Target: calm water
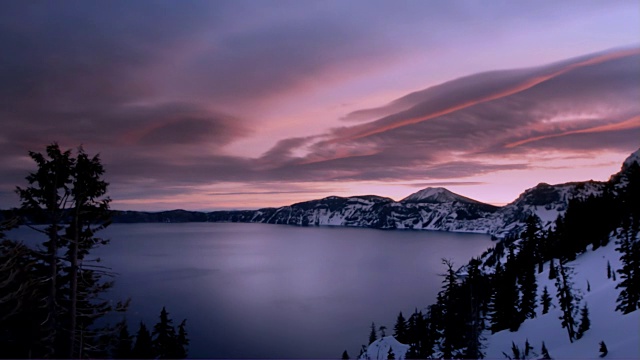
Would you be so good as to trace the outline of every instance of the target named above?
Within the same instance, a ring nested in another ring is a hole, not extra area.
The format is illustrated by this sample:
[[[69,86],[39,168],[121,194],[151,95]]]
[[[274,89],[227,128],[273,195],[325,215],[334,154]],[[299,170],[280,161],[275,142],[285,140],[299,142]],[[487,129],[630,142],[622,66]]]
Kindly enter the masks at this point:
[[[120,274],[111,295],[114,299],[132,297],[132,303],[127,318],[134,333],[140,320],[153,327],[161,308],[165,305],[176,325],[185,317],[191,342],[190,357],[259,358],[338,358],[345,348],[352,357],[358,354],[360,346],[366,343],[371,322],[392,328],[399,310],[406,315],[433,302],[441,284],[441,258],[450,258],[459,266],[491,245],[489,237],[484,235],[418,231],[388,231],[352,228],[312,227],[303,228],[279,225],[189,223],[185,224],[115,224],[101,233],[112,242],[98,251],[103,263]],[[13,238],[26,236],[28,229],[13,231]]]

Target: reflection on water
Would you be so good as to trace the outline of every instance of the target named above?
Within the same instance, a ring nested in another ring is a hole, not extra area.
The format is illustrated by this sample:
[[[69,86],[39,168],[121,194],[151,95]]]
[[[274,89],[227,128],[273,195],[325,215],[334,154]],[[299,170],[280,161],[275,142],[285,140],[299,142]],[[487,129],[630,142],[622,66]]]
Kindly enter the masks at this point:
[[[116,299],[132,297],[132,304],[127,317],[135,333],[139,320],[155,325],[161,306],[166,306],[176,324],[186,317],[190,340],[190,357],[287,358],[338,358],[345,348],[353,356],[358,354],[360,346],[366,342],[371,321],[392,328],[398,311],[408,314],[433,302],[441,284],[442,258],[451,258],[459,266],[491,245],[490,237],[483,235],[417,231],[386,231],[367,229],[319,227],[300,228],[280,225],[188,223],[184,224],[114,224],[101,234],[112,240],[111,244],[96,251],[103,263],[120,274],[110,296]],[[23,238],[32,232],[26,228],[11,232],[13,238]]]

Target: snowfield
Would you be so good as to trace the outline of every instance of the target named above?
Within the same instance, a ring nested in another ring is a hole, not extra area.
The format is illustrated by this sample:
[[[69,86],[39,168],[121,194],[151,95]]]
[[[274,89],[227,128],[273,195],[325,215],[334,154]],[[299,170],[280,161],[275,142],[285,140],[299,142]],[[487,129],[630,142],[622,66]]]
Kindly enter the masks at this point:
[[[616,301],[621,289],[614,289],[620,280],[619,276],[615,282],[607,277],[606,267],[609,260],[613,270],[620,268],[619,254],[615,249],[614,238],[608,245],[578,256],[576,260],[567,264],[575,270],[573,275],[574,289],[582,294],[581,307],[586,303],[589,309],[591,327],[582,338],[570,343],[566,329],[562,328],[559,318],[561,313],[557,303],[555,281],[548,279],[549,264],[545,263],[545,270],[537,276],[538,292],[538,303],[545,285],[553,299],[551,308],[547,314],[541,315],[542,307],[538,305],[536,318],[525,321],[517,332],[502,331],[491,335],[490,331],[484,333],[486,349],[484,351],[488,359],[505,358],[503,352],[512,357],[512,341],[522,350],[527,339],[537,355],[528,357],[534,359],[539,358],[543,340],[553,359],[588,359],[599,358],[599,342],[604,341],[608,349],[607,359],[615,358],[622,359],[640,359],[640,311],[638,310],[626,315],[615,311]],[[591,291],[587,291],[587,280],[590,285]]]

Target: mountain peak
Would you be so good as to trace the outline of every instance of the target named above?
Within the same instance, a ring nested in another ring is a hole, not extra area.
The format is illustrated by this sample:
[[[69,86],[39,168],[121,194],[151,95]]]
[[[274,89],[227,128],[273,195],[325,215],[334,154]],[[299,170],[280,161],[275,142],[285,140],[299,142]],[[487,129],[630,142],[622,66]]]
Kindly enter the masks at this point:
[[[623,170],[629,167],[635,162],[639,164],[640,166],[640,148],[634,152],[626,158],[622,166]]]
[[[478,203],[477,201],[470,199],[460,195],[454,193],[442,187],[428,187],[408,196],[399,202],[406,203],[447,203],[456,201],[460,202],[471,203]]]

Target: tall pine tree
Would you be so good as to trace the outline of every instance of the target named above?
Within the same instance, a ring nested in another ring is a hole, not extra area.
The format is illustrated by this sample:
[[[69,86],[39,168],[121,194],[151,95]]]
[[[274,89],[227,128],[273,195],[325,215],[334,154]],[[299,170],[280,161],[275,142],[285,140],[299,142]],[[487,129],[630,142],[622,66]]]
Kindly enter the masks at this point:
[[[621,289],[617,302],[616,310],[621,312],[627,314],[636,310],[640,307],[640,240],[638,236],[640,224],[639,219],[630,219],[624,223],[624,229],[616,242],[617,246],[616,250],[621,254],[620,259],[622,264],[622,268],[617,270],[622,280],[616,287]]]
[[[560,317],[562,327],[566,329],[571,343],[576,338],[576,332],[577,320],[576,320],[579,298],[573,289],[572,276],[572,269],[564,264],[563,261],[559,261],[557,269],[558,269],[558,276],[556,280],[556,284],[558,301],[562,314]]]

